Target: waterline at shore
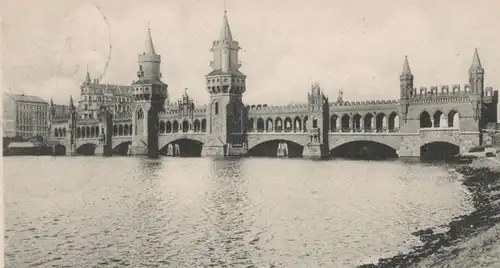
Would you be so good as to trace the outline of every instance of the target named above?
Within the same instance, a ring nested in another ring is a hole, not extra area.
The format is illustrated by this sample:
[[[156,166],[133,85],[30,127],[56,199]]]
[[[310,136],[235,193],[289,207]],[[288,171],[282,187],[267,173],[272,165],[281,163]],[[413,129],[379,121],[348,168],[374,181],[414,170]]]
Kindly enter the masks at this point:
[[[368,264],[360,266],[360,268],[387,267],[494,267],[500,263],[500,216],[500,166],[497,159],[489,159],[485,158],[478,160],[467,166],[457,166],[453,169],[464,176],[463,185],[471,192],[475,210],[470,214],[457,217],[448,224],[431,229],[420,230],[414,233],[423,242],[422,246],[415,247],[409,253],[397,255],[393,257],[379,259],[378,264]],[[444,230],[437,233],[437,229]]]

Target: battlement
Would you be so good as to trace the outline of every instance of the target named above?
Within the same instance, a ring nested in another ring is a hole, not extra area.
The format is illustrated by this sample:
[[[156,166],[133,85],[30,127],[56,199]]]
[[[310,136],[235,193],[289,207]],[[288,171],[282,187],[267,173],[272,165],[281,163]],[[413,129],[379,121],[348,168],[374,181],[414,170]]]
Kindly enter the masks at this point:
[[[167,106],[165,110],[160,112],[160,115],[176,115],[180,113],[180,108],[178,104],[176,103],[175,103]],[[195,106],[193,110],[193,113],[196,114],[205,114],[208,106],[206,105],[202,105],[204,106]]]
[[[278,105],[276,105],[268,106],[267,104],[247,105],[246,107],[247,111],[252,112],[290,112],[303,110],[308,108],[308,104],[304,104],[299,104]]]
[[[410,94],[410,98],[417,99],[421,98],[444,97],[450,97],[465,96],[469,94],[471,88],[469,84],[464,84],[462,89],[460,84],[454,84],[450,86],[449,85],[433,86],[427,87],[423,86],[419,88],[414,88]],[[493,96],[494,92],[492,87],[486,87],[484,91],[484,96]]]
[[[334,102],[329,104],[330,107],[351,106],[373,106],[380,105],[393,104],[397,104],[398,102],[398,100],[370,100],[368,101],[352,101]]]
[[[141,62],[161,62],[161,55],[151,55],[144,53],[142,53],[138,55],[138,61]]]

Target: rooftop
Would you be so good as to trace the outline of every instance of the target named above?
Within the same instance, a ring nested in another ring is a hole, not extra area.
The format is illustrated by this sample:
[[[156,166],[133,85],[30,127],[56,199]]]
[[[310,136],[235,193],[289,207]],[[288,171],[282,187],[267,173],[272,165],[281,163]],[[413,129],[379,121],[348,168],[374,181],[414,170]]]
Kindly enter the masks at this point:
[[[46,101],[40,97],[36,96],[21,94],[4,93],[6,94],[6,95],[11,97],[12,98],[17,101],[37,103],[44,103],[48,104],[47,101]]]

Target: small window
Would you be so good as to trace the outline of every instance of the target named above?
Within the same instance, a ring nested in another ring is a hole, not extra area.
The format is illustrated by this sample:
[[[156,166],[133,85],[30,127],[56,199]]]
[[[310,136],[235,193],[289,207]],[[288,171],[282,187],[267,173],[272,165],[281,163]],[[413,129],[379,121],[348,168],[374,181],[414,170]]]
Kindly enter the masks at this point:
[[[219,112],[219,107],[218,102],[215,102],[215,109],[214,107],[215,111],[216,116]]]

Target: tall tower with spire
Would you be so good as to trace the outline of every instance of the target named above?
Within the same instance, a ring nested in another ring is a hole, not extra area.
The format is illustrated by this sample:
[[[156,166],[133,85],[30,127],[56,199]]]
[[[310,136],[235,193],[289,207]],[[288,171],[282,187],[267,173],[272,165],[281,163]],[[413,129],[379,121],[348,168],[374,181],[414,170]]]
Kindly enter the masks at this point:
[[[400,113],[404,122],[406,122],[410,103],[409,104],[409,99],[413,91],[413,84],[414,78],[412,74],[407,56],[405,55],[402,72],[400,76]]]
[[[152,158],[158,157],[158,145],[159,113],[163,111],[165,102],[168,98],[167,85],[161,81],[162,75],[160,71],[161,57],[155,50],[150,29],[148,28],[147,36],[146,40],[145,51],[138,56],[138,61],[139,69],[137,73],[138,80],[132,83],[133,93],[133,116],[132,114],[133,126],[132,153],[138,155],[147,155]]]
[[[238,70],[241,66],[238,59],[238,53],[240,49],[239,43],[233,39],[227,16],[227,11],[224,11],[221,30],[218,40],[213,42],[211,50],[213,54],[213,61],[210,62],[211,72],[206,75],[206,89],[210,95],[210,100],[207,110],[207,123],[206,142],[203,148],[202,155],[224,155],[233,154],[230,149],[246,142],[244,138],[245,126],[245,108],[242,100],[242,96],[246,89],[246,76]]]

